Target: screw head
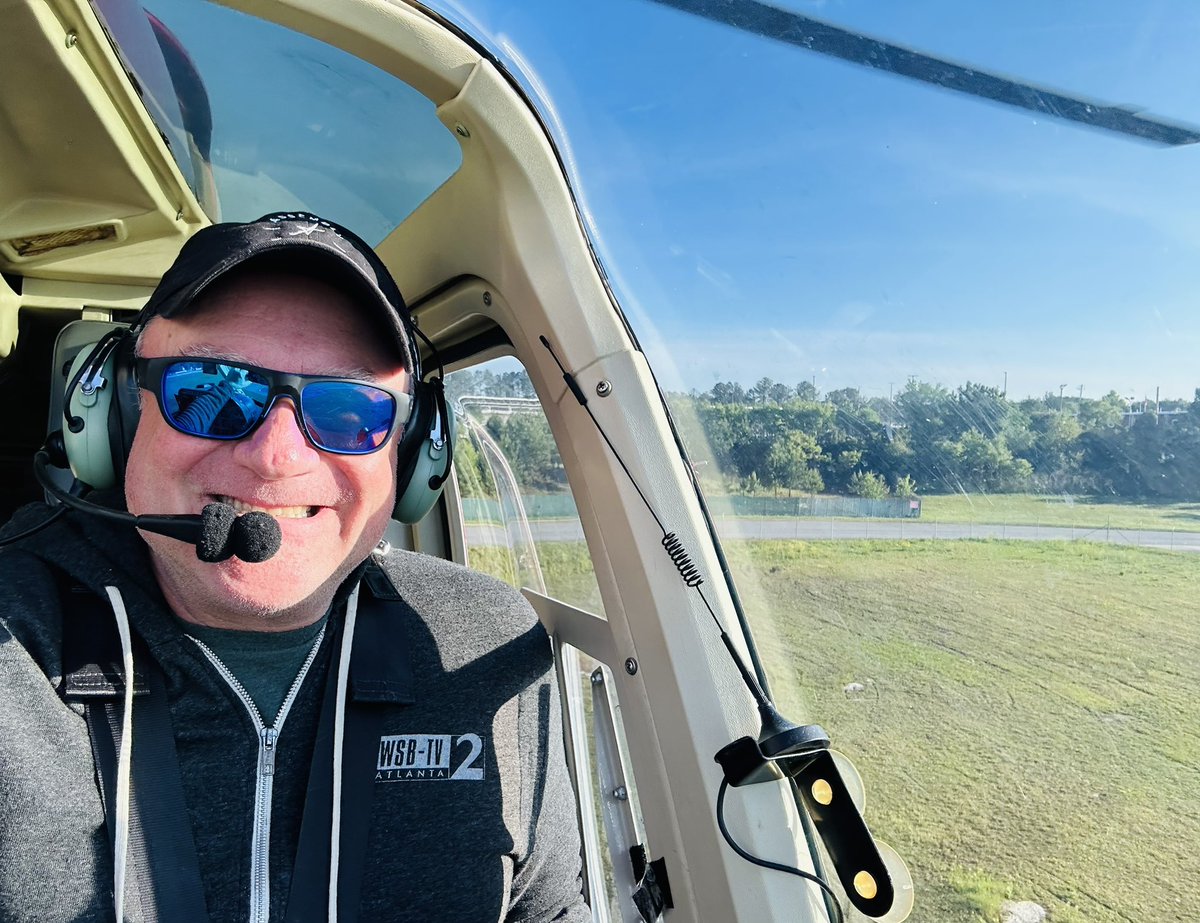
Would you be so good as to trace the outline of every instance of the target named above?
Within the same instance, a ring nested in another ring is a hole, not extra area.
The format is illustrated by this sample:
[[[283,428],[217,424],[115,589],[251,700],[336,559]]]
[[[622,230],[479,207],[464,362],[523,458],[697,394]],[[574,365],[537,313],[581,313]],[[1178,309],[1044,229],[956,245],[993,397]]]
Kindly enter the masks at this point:
[[[627,673],[632,676],[638,672],[638,663],[636,659],[632,657],[626,659],[624,666]]]
[[[493,299],[493,297],[490,291],[484,291],[482,298],[483,302],[486,306],[491,306]]]
[[[78,36],[76,32],[72,30],[67,33],[65,37],[65,41],[66,47],[71,48],[75,47],[78,42]]]
[[[607,380],[602,380],[597,383],[595,390],[598,396],[605,397],[611,393],[612,389],[612,384]]]
[[[602,668],[598,667],[590,674],[590,679],[593,685],[598,685],[604,683],[604,678]]]
[[[628,793],[625,786],[618,786],[613,790],[612,795],[617,801],[626,801],[628,798]]]

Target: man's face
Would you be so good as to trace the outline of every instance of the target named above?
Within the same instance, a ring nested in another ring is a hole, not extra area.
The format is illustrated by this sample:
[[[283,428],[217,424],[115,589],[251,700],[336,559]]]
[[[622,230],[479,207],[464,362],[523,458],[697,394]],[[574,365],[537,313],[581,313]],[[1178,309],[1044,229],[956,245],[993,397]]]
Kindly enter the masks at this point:
[[[248,437],[228,443],[181,434],[164,421],[153,396],[143,391],[141,417],[126,469],[126,499],[132,514],[199,513],[212,501],[232,502],[242,511],[250,507],[271,513],[280,523],[283,545],[267,562],[250,564],[235,558],[215,565],[199,561],[193,545],[145,532],[157,579],[167,600],[180,617],[199,624],[255,630],[284,630],[311,623],[325,611],[338,585],[382,538],[394,501],[396,457],[395,435],[387,446],[369,455],[347,456],[318,451],[303,437],[291,400],[278,400],[267,417]],[[146,358],[195,355],[224,358],[282,371],[366,379],[401,392],[409,390],[408,377],[389,342],[385,344],[346,295],[323,283],[273,272],[251,272],[210,294],[183,318],[154,318],[143,334],[139,352]]]

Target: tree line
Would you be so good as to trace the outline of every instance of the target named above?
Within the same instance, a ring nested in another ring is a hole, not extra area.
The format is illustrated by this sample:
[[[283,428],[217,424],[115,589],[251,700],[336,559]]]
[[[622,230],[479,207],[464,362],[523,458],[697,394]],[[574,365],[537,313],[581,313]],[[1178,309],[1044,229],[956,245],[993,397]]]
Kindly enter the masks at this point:
[[[1175,399],[1135,406],[1113,390],[1099,398],[1047,393],[1041,397],[1012,400],[998,388],[970,382],[955,389],[911,378],[893,398],[866,397],[852,387],[819,394],[811,381],[793,387],[764,378],[747,389],[737,382],[719,382],[707,391],[668,395],[668,402],[697,473],[711,490],[745,493],[783,491],[880,497],[953,492],[1053,492],[1135,499],[1183,500],[1200,498],[1200,388],[1190,401]],[[551,489],[563,483],[562,466],[544,418],[539,415],[491,415],[484,424],[528,488]],[[447,383],[451,399],[466,394],[533,398],[534,390],[523,372],[496,373],[456,372]],[[476,464],[476,454],[468,448],[460,463]]]
[[[1138,405],[1132,413],[1129,402],[1114,390],[1097,399],[1048,393],[1041,397],[1011,400],[998,388],[970,382],[954,389],[911,378],[894,398],[866,398],[855,388],[841,388],[820,396],[810,381],[793,388],[764,378],[748,389],[735,382],[719,382],[706,392],[675,396],[672,402],[689,446],[698,461],[733,475],[732,487],[755,491],[759,487],[877,497],[950,492],[1057,492],[1130,498],[1186,499],[1200,497],[1200,388],[1191,401],[1173,400]]]

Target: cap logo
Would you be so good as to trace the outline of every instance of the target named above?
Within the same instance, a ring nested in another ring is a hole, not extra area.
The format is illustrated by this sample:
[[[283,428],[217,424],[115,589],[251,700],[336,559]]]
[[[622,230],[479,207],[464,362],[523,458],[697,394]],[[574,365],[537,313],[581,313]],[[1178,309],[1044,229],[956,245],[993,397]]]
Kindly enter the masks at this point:
[[[308,237],[320,232],[327,232],[345,244],[350,244],[339,232],[336,226],[327,221],[309,213],[295,212],[273,214],[268,220],[273,224],[277,225],[283,222],[307,222],[306,226],[296,227],[288,232],[288,236],[297,237],[301,236]]]

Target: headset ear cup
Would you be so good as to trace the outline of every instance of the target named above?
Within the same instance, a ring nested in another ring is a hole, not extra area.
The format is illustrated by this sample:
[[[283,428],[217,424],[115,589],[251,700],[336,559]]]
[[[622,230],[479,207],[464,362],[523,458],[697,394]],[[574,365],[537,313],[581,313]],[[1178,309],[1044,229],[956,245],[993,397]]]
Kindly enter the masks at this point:
[[[418,523],[432,508],[440,495],[451,464],[454,433],[453,415],[449,412],[442,395],[442,383],[439,378],[429,382],[419,382],[415,394],[416,408],[408,430],[402,438],[399,452],[396,500],[392,519],[407,523]]]
[[[92,488],[99,489],[115,486],[117,479],[110,439],[110,413],[114,389],[112,385],[113,379],[114,355],[110,352],[99,372],[107,384],[86,394],[81,386],[66,394],[69,414],[77,418],[74,425],[66,427],[63,432],[64,446],[71,471],[75,478]],[[68,381],[73,381],[82,368],[93,360],[102,343],[80,349],[68,372]]]

